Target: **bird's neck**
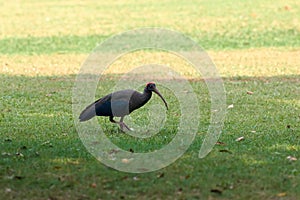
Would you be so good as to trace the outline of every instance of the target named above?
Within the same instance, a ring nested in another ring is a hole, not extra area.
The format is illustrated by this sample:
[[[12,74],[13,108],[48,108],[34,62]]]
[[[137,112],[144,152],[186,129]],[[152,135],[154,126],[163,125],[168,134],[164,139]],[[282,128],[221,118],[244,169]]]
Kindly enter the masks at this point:
[[[142,99],[143,104],[147,103],[150,99],[152,95],[152,92],[148,90],[145,89],[141,96],[141,101]]]
[[[132,111],[141,107],[147,103],[150,99],[152,95],[152,92],[148,91],[149,90],[144,90],[144,92],[142,93],[136,92],[133,94],[131,99],[129,105],[130,112],[132,112]]]

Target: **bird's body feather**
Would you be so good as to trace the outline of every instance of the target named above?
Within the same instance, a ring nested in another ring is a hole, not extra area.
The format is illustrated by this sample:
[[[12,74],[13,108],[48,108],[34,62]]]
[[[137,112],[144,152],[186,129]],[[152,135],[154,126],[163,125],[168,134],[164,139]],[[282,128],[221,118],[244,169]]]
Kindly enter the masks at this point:
[[[141,107],[148,102],[151,97],[152,93],[145,90],[144,93],[136,92],[138,91],[127,89],[129,90],[123,90],[119,91],[109,94],[104,97],[97,100],[93,103],[86,107],[82,112],[79,117],[80,121],[85,121],[90,119],[95,116],[107,116],[122,117],[129,114],[133,111]]]
[[[132,130],[123,122],[124,116],[129,115],[130,113],[146,104],[150,99],[152,95],[152,92],[154,92],[162,99],[165,104],[166,108],[168,109],[167,103],[157,89],[155,83],[149,82],[144,89],[143,93],[138,92],[134,90],[123,90],[111,93],[97,100],[85,108],[81,113],[79,117],[80,121],[86,121],[96,116],[108,116],[110,121],[110,122],[119,124],[122,131],[125,127],[128,130]],[[121,117],[119,123],[113,119],[115,117]]]

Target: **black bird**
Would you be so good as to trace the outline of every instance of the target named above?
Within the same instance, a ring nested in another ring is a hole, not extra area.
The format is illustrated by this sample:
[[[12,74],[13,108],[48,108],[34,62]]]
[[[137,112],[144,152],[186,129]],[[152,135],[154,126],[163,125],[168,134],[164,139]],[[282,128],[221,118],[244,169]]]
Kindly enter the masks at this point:
[[[80,122],[89,120],[95,116],[108,116],[110,121],[110,122],[119,124],[122,131],[124,131],[124,127],[129,130],[131,130],[123,121],[124,117],[139,108],[146,104],[150,99],[152,95],[152,92],[154,92],[161,98],[165,105],[168,110],[168,106],[163,96],[159,92],[156,87],[155,83],[149,82],[144,89],[143,93],[138,92],[134,90],[123,90],[111,93],[102,98],[99,99],[85,108],[81,113],[79,117]],[[119,123],[113,119],[115,117],[121,117]]]

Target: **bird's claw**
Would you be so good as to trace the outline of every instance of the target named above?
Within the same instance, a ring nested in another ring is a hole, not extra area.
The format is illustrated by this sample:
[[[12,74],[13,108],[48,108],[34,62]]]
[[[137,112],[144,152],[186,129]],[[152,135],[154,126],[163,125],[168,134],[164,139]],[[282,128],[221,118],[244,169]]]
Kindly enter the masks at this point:
[[[129,131],[133,131],[133,129],[129,128],[124,122],[120,122],[120,124],[119,124],[122,131],[125,132],[124,128],[128,130]]]

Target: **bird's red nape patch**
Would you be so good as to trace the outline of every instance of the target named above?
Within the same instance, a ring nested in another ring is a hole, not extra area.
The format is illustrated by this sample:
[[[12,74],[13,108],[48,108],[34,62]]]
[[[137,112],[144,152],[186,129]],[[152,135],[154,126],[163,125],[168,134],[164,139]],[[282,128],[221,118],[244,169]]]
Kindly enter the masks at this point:
[[[156,84],[153,82],[149,82],[145,85],[147,86],[151,84]]]

